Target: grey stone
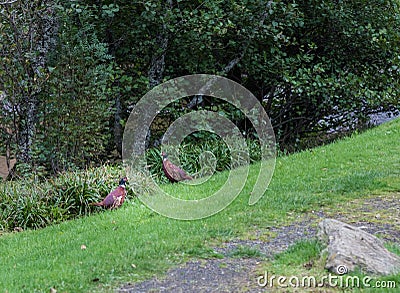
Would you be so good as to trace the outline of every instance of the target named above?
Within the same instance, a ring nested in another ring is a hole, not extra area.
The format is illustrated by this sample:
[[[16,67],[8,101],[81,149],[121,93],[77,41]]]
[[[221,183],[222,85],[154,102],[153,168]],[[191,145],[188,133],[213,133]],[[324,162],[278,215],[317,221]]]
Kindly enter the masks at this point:
[[[335,273],[342,274],[353,271],[357,268],[361,269],[365,273],[376,275],[386,275],[395,274],[400,272],[400,257],[386,249],[382,240],[364,231],[360,228],[332,219],[325,219],[319,223],[318,238],[327,245],[326,249],[328,254],[325,268]]]

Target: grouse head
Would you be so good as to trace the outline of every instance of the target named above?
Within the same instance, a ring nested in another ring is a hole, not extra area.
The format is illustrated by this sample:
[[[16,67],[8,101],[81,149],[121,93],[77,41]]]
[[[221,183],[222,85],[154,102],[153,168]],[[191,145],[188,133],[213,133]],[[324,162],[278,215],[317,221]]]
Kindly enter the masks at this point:
[[[125,188],[126,186],[126,182],[127,184],[128,178],[126,177],[124,177],[120,180],[119,185],[119,186]]]

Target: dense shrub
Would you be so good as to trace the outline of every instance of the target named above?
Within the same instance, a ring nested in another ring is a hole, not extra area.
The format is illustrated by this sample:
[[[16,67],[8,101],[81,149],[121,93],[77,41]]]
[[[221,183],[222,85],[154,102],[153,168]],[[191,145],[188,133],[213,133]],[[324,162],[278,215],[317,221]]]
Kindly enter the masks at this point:
[[[231,157],[229,147],[220,139],[210,139],[212,140],[207,140],[201,143],[191,141],[180,145],[179,152],[180,153],[179,160],[180,166],[189,173],[198,177],[205,175],[201,173],[201,161],[202,155],[206,152],[211,152],[215,157],[216,162],[215,171],[222,171],[231,169]],[[147,162],[151,173],[158,182],[168,182],[162,171],[161,149],[159,146],[148,150],[146,154]],[[261,150],[258,141],[254,140],[247,140],[247,144],[250,162],[260,161],[261,157]],[[207,170],[203,170],[203,172],[207,172]],[[241,164],[245,162],[244,160]]]
[[[11,230],[16,227],[29,228],[41,228],[53,224],[83,216],[99,210],[97,207],[90,206],[89,203],[101,200],[105,196],[114,188],[117,186],[119,179],[124,174],[122,168],[106,166],[107,167],[93,168],[78,172],[71,172],[65,173],[47,181],[40,182],[29,179],[5,182],[0,184],[0,230]],[[132,198],[132,194],[128,193],[128,197]]]
[[[81,171],[66,172],[46,180],[42,181],[34,177],[0,183],[0,230],[7,231],[12,230],[16,227],[37,229],[43,227],[90,214],[100,210],[89,203],[99,201],[117,186],[119,178],[126,173],[121,166],[102,166],[104,167],[91,168]],[[221,171],[231,169],[231,160],[230,151],[226,144],[220,139],[209,139],[199,143],[187,142],[180,145],[180,165],[191,174],[202,177],[199,158],[203,152],[210,152],[214,154],[216,161],[215,171]],[[160,183],[166,183],[167,180],[162,171],[161,149],[158,147],[149,149],[146,154],[149,168],[153,177]],[[141,181],[137,178],[129,178],[128,200],[133,198],[136,192],[141,193],[146,187],[139,184],[146,185],[146,180]],[[247,143],[251,162],[259,160],[261,156],[258,141],[248,139]],[[134,189],[135,193],[130,190]]]

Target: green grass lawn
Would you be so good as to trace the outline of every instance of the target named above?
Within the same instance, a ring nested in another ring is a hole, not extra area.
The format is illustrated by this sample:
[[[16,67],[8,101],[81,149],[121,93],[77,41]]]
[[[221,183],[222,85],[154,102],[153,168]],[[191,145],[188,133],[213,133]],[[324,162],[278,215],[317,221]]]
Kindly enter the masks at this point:
[[[236,237],[242,238],[253,237],[252,231],[291,222],[297,215],[322,207],[329,208],[343,202],[376,194],[400,191],[400,119],[332,144],[292,155],[278,158],[274,175],[268,190],[259,202],[251,207],[247,204],[257,172],[257,164],[251,166],[249,178],[243,190],[232,204],[220,213],[204,219],[192,221],[178,221],[160,216],[147,208],[136,198],[131,198],[120,210],[108,211],[41,229],[0,235],[0,292],[48,292],[52,286],[59,292],[82,292],[107,291],[121,284],[146,279],[192,257],[216,257],[211,247],[223,241]],[[174,194],[181,195],[189,192],[191,198],[200,198],[214,186],[220,186],[227,174],[217,174],[210,182],[198,189],[178,184],[165,186],[165,190]],[[307,249],[315,254],[315,244],[309,244]],[[281,257],[281,265],[290,265],[285,257]],[[294,253],[294,258],[301,253]]]

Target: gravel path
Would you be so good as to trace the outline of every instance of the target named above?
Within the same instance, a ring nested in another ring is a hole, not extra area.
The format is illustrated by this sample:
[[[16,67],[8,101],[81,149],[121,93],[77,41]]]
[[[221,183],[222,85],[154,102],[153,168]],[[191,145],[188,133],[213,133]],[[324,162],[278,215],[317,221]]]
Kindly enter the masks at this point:
[[[121,292],[137,293],[144,292],[266,292],[256,284],[259,273],[257,269],[262,259],[270,258],[275,254],[283,251],[296,242],[302,239],[311,239],[317,236],[317,223],[324,218],[334,218],[362,228],[366,231],[376,235],[385,240],[400,243],[400,193],[387,196],[370,198],[362,201],[358,200],[345,204],[334,212],[327,210],[323,210],[306,214],[292,224],[286,226],[270,228],[267,233],[277,236],[268,241],[254,240],[244,240],[236,239],[214,248],[215,252],[222,254],[225,258],[219,259],[195,260],[187,262],[179,267],[171,269],[163,276],[135,284],[126,284],[116,291]],[[260,258],[234,258],[231,254],[241,247],[249,247],[259,252]],[[255,231],[258,237],[266,231]]]

